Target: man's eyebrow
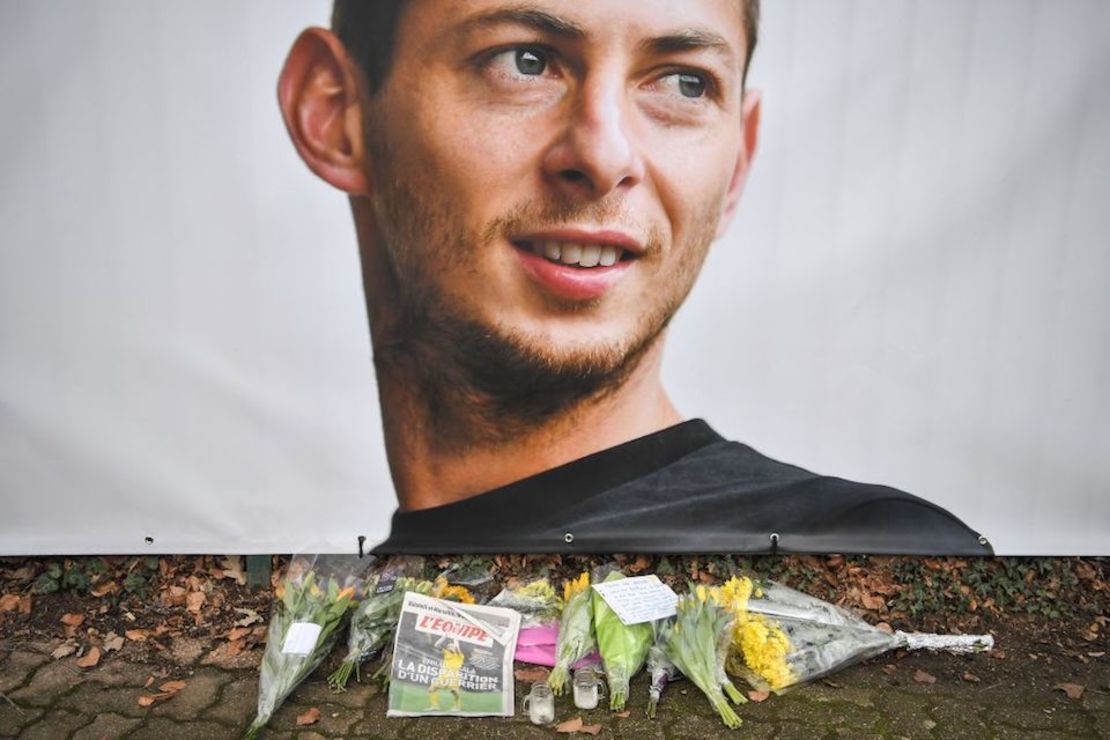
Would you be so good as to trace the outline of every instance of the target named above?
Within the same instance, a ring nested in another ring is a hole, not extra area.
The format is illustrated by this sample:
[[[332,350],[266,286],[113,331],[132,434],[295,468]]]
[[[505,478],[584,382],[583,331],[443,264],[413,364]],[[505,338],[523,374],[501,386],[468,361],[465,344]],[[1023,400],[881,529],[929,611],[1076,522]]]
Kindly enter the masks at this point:
[[[527,27],[546,34],[577,40],[585,38],[586,32],[582,27],[570,21],[547,12],[527,5],[503,8],[475,15],[465,20],[454,32],[467,33],[502,25],[514,25]]]
[[[736,52],[732,44],[727,41],[725,37],[713,31],[706,29],[685,29],[676,32],[644,40],[639,45],[642,50],[658,55],[663,55],[694,51],[709,51],[723,57],[729,61],[736,59]]]

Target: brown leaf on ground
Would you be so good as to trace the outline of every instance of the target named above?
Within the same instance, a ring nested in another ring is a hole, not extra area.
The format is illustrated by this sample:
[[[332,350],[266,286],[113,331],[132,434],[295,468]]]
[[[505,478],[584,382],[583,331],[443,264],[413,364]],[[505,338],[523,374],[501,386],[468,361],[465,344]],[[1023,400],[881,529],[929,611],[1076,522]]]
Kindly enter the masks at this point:
[[[247,581],[246,574],[242,567],[242,560],[241,556],[227,556],[220,561],[221,572],[223,577],[235,580],[240,585],[246,585]]]
[[[649,567],[651,563],[651,558],[646,555],[638,555],[636,559],[628,568],[629,572],[634,574],[641,573]]]
[[[153,675],[150,675],[144,684],[144,688],[148,688],[153,685],[155,679]]]
[[[118,592],[120,589],[119,585],[113,581],[104,581],[106,582],[99,583],[90,588],[89,593],[93,596],[99,598],[109,594]]]
[[[320,710],[315,707],[311,707],[296,717],[296,726],[305,726],[314,724],[319,721],[321,714]]]
[[[199,612],[206,602],[207,598],[203,591],[193,591],[188,594],[186,598],[186,605],[188,610],[195,613]]]
[[[962,675],[962,679],[967,682],[974,683],[978,683],[982,680],[976,675],[969,672]]]
[[[583,725],[581,717],[575,717],[558,724],[555,729],[557,733],[575,733],[582,729]]]
[[[880,596],[868,594],[864,594],[861,600],[863,607],[869,610],[877,611],[885,607],[886,603],[884,599]]]
[[[630,716],[632,710],[626,710],[614,713],[614,716],[622,718],[626,718]]]
[[[533,682],[546,680],[549,676],[550,670],[544,667],[530,667],[515,670],[514,673],[516,680],[524,682]]]
[[[170,698],[175,695],[176,692],[160,692],[160,693],[140,695],[137,700],[138,704],[143,707],[148,707],[159,701],[162,701]]]
[[[251,634],[252,629],[248,627],[235,627],[228,631],[225,636],[228,641],[234,641],[239,640]]]
[[[0,612],[6,612],[15,611],[19,609],[21,602],[21,598],[16,594],[5,594],[0,597]]]
[[[143,629],[133,629],[125,631],[125,636],[128,640],[135,641],[145,641],[149,635],[149,630]]]
[[[880,622],[875,625],[875,628],[879,630],[888,634],[893,634],[893,628],[889,623],[885,622]]]
[[[592,725],[583,725],[579,730],[579,732],[592,735],[596,735],[600,732],[602,728],[602,724],[594,724]]]
[[[66,657],[73,654],[77,651],[77,647],[74,643],[67,642],[58,647],[51,653],[51,657],[58,659]]]
[[[1069,699],[1076,700],[1080,699],[1084,693],[1085,687],[1081,685],[1073,683],[1061,683],[1054,686],[1054,689],[1062,690],[1066,694]]]
[[[261,616],[254,610],[247,608],[234,607],[234,610],[239,613],[244,615],[244,617],[236,621],[235,625],[239,627],[246,627],[258,622],[262,622],[263,620]]]
[[[919,669],[913,674],[913,680],[918,683],[929,685],[936,684],[936,677],[923,670]]]
[[[769,698],[771,692],[760,690],[749,690],[747,693],[748,698],[753,702],[760,703]]]
[[[989,654],[993,658],[999,660],[1004,660],[1006,657],[1006,652],[1000,649],[992,649]]]
[[[885,674],[890,675],[897,671],[897,667],[893,664],[886,664],[881,669]]]
[[[100,649],[94,646],[82,657],[75,661],[75,665],[82,668],[90,668],[94,667],[99,663],[101,655]]]
[[[181,680],[170,680],[159,685],[159,688],[162,692],[175,693],[185,688],[188,682]]]
[[[119,651],[123,646],[125,641],[123,637],[113,632],[109,632],[105,637],[103,644],[104,652]]]
[[[80,626],[85,620],[85,615],[77,613],[65,613],[60,619],[61,622],[67,626],[74,627]]]

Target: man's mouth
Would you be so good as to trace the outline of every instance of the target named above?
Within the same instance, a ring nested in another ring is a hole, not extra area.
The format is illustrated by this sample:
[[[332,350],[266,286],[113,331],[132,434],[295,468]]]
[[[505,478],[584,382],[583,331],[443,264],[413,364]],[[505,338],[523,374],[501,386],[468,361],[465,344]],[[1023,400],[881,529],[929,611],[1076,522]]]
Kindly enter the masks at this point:
[[[583,243],[568,241],[544,240],[514,242],[514,246],[542,257],[552,263],[581,268],[610,267],[622,260],[631,258],[631,253],[618,246],[609,244]]]

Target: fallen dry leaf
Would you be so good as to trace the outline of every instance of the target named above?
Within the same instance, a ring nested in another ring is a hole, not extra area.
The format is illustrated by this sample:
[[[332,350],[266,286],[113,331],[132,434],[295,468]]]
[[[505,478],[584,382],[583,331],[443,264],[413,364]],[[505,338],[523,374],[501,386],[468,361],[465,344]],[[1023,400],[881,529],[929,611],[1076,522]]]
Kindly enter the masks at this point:
[[[886,622],[880,622],[875,625],[875,628],[888,634],[892,634],[893,630],[892,626]]]
[[[21,600],[19,596],[15,594],[5,594],[0,597],[0,612],[15,611],[20,607]]]
[[[770,691],[754,690],[749,690],[747,694],[748,698],[753,702],[760,703],[768,699],[770,695]]]
[[[1081,698],[1085,690],[1084,686],[1073,683],[1061,683],[1054,686],[1054,689],[1058,689],[1064,691],[1068,698],[1073,700],[1077,700]]]
[[[622,718],[626,718],[630,716],[632,710],[625,710],[620,712],[615,713],[614,716]]]
[[[95,666],[99,663],[101,655],[100,649],[94,646],[82,657],[75,661],[75,665],[82,668],[90,668]]]
[[[125,636],[128,640],[135,641],[145,641],[149,635],[149,631],[145,629],[133,629],[125,631]]]
[[[962,679],[967,682],[974,683],[978,683],[982,680],[976,675],[969,672],[962,675]]]
[[[244,617],[236,621],[235,625],[239,627],[246,627],[258,622],[262,622],[263,620],[261,616],[253,609],[236,607],[235,611],[244,615]]]
[[[148,688],[153,685],[155,679],[153,675],[150,675],[144,684],[144,688]]]
[[[67,642],[58,647],[51,653],[51,657],[58,659],[66,657],[73,654],[77,651],[77,647],[75,644]]]
[[[885,674],[890,675],[896,672],[897,667],[893,664],[886,664],[881,669]]]
[[[999,660],[1003,660],[1006,658],[1006,654],[1004,650],[998,649],[992,649],[989,654],[992,658]]]
[[[246,573],[242,569],[242,558],[239,556],[227,556],[220,561],[223,577],[233,579],[240,585],[246,585],[247,581]]]
[[[629,572],[634,574],[642,572],[650,566],[651,560],[649,556],[645,555],[638,555],[635,561],[628,568]]]
[[[149,694],[145,694],[138,697],[137,703],[143,707],[148,707],[154,704],[156,700],[154,696]]]
[[[108,581],[96,584],[90,589],[89,593],[93,596],[100,598],[106,595],[118,592],[121,588],[113,581]]]
[[[234,627],[226,635],[226,640],[233,641],[239,640],[251,634],[252,629],[248,627]]]
[[[583,727],[583,723],[581,717],[575,717],[558,724],[555,729],[557,733],[576,733]]]
[[[200,611],[207,599],[205,593],[201,591],[195,591],[189,593],[186,598],[186,604],[188,610],[195,613]]]
[[[296,717],[296,722],[297,726],[301,726],[312,725],[319,721],[321,714],[320,710],[315,707],[311,707]]]
[[[159,689],[163,692],[175,693],[185,688],[188,682],[181,680],[170,680],[159,685]]]
[[[923,670],[919,669],[913,674],[913,680],[918,683],[929,685],[935,684],[936,680],[934,676]]]
[[[111,631],[105,638],[103,642],[103,647],[105,652],[118,651],[124,646],[124,638]]]
[[[67,626],[74,627],[80,626],[85,620],[85,615],[77,613],[65,613],[60,619],[61,622]]]
[[[547,680],[551,671],[544,667],[531,667],[529,668],[518,669],[514,671],[514,676],[518,681],[527,682],[533,682]]]
[[[885,601],[881,596],[871,595],[864,595],[861,600],[865,609],[876,611],[882,609],[886,605]]]
[[[580,732],[592,735],[596,735],[600,732],[602,728],[601,724],[594,724],[592,725],[584,725],[579,729],[579,733]]]

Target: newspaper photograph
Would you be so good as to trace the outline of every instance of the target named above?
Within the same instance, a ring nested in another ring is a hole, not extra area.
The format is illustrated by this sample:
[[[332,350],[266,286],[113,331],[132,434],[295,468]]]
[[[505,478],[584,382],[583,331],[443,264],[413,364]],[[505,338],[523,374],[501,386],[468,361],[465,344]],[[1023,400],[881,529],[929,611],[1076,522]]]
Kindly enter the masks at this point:
[[[396,633],[390,673],[388,716],[512,716],[514,712],[513,660],[520,623],[520,614],[510,609],[449,602],[409,591],[405,596]]]

